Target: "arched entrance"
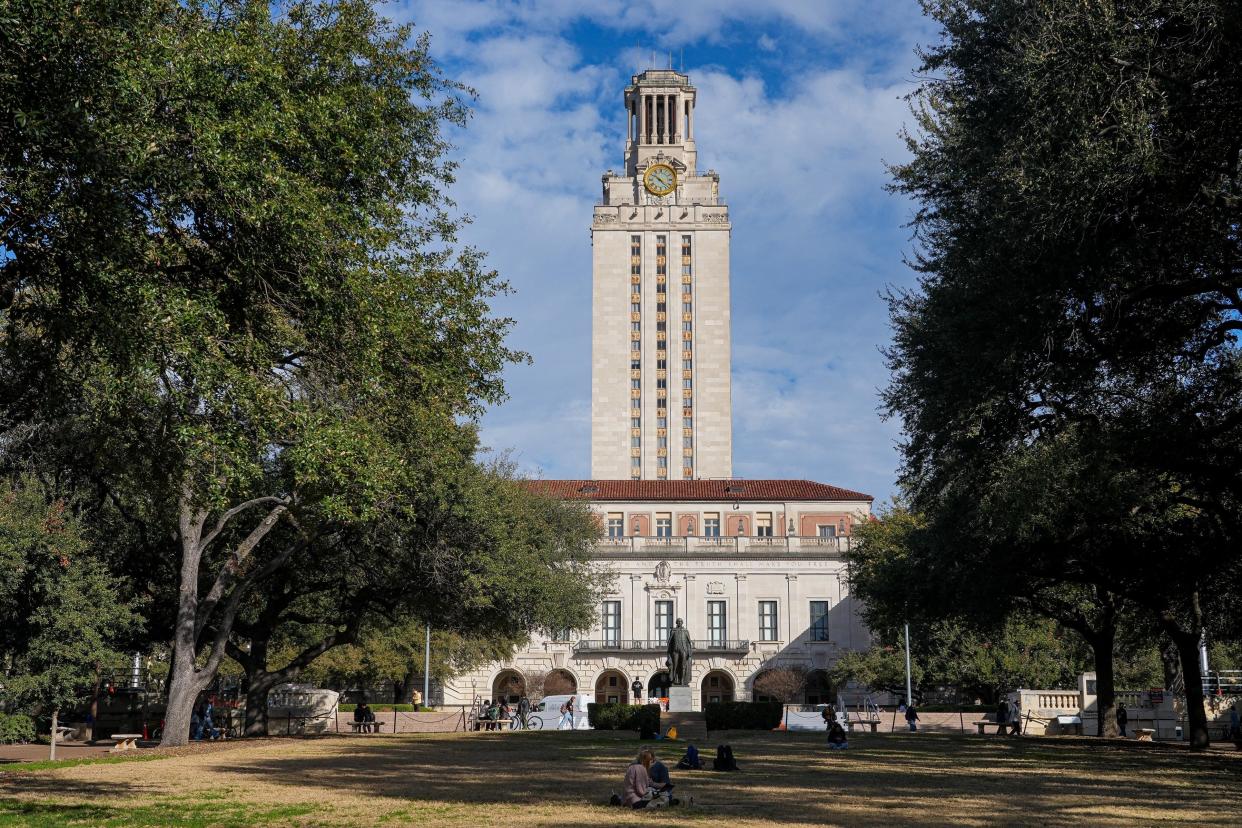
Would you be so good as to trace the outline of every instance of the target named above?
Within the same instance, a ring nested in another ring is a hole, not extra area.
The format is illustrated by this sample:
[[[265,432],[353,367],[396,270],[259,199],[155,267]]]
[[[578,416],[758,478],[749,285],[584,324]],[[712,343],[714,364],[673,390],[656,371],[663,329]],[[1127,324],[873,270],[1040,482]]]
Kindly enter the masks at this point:
[[[671,684],[669,673],[664,669],[653,674],[648,681],[648,698],[653,700],[668,697]]]
[[[701,685],[701,700],[703,704],[715,702],[732,702],[734,695],[734,683],[732,677],[726,672],[719,670],[712,670],[704,678]]]
[[[600,673],[595,685],[595,702],[600,703],[612,703],[629,704],[629,681],[625,675],[618,670],[610,669]]]
[[[835,690],[826,670],[819,669],[808,672],[804,694],[806,705],[829,704],[835,703]]]
[[[515,704],[526,692],[525,679],[517,669],[505,669],[498,674],[493,683],[491,699],[505,700]]]
[[[558,668],[549,672],[545,678],[543,696],[571,694],[577,693],[578,689],[576,678],[568,671]]]

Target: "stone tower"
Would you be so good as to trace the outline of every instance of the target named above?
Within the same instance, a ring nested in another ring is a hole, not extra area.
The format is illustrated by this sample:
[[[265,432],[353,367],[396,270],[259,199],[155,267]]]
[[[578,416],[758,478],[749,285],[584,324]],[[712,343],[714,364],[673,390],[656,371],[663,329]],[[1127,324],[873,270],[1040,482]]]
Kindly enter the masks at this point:
[[[592,441],[591,474],[594,479],[682,479],[732,477],[729,244],[731,227],[727,207],[719,198],[719,175],[713,171],[699,172],[694,137],[695,90],[686,75],[670,70],[649,70],[633,77],[624,94],[628,125],[622,173],[609,171],[602,176],[602,198],[593,215]]]

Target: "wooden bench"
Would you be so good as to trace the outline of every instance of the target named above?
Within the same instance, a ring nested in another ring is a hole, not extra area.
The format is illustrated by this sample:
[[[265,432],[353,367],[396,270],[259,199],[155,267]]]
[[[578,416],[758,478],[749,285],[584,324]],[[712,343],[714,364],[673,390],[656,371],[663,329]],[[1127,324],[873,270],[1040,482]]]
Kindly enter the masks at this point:
[[[115,741],[115,745],[111,748],[111,752],[120,752],[137,749],[137,741],[142,738],[142,734],[129,734],[113,733],[110,738]]]
[[[1134,731],[1136,740],[1149,742],[1153,741],[1156,732],[1154,728],[1135,728]]]
[[[354,733],[367,732],[382,732],[382,728],[386,723],[381,721],[365,722],[355,722],[348,723]]]
[[[876,733],[881,720],[866,720],[854,719],[848,721],[849,731],[854,732],[856,726],[868,726],[871,733]]]
[[[1002,723],[992,720],[980,720],[973,723],[976,726],[978,735],[986,735],[986,728],[991,727],[1000,727]],[[1010,726],[1009,723],[1005,723],[1004,727],[1008,730]]]

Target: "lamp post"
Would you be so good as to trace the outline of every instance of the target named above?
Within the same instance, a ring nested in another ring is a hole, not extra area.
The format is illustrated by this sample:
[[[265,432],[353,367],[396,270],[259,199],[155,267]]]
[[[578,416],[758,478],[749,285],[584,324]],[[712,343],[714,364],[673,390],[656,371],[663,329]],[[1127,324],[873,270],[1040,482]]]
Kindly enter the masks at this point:
[[[430,655],[430,651],[431,641],[430,636],[431,632],[429,623],[426,625],[425,646],[424,675],[424,681],[423,706],[429,706]]]
[[[908,621],[904,626],[905,630],[905,656],[906,678],[906,702],[908,707],[913,703],[912,694],[910,649],[909,628]]]

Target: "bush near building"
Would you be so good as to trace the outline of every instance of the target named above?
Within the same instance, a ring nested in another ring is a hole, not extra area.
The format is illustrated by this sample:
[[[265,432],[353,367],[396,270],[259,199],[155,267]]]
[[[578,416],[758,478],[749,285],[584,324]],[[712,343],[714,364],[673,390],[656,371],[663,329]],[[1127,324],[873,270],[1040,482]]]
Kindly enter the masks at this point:
[[[591,727],[597,730],[630,730],[643,732],[658,733],[660,728],[660,708],[659,704],[634,705],[613,703],[589,703],[588,708],[588,721]]]
[[[704,706],[707,729],[711,731],[716,730],[771,730],[780,725],[784,706],[778,702],[711,702]]]

